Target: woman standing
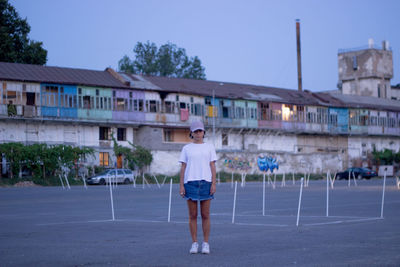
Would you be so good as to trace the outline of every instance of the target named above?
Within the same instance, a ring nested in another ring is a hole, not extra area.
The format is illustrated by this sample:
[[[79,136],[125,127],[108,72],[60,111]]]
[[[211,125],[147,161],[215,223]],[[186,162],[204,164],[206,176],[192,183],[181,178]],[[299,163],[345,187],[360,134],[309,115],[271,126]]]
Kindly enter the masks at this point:
[[[210,231],[210,203],[216,190],[216,170],[215,163],[217,159],[215,150],[213,146],[204,142],[203,140],[205,133],[204,126],[201,121],[194,121],[190,127],[190,138],[193,139],[193,143],[185,145],[182,150],[179,161],[181,162],[180,181],[180,195],[187,200],[189,215],[189,227],[192,240],[192,245],[190,251],[193,254],[198,252],[197,229],[198,201],[200,204],[200,208],[202,220],[203,240],[201,253],[210,254],[210,248],[208,242]]]

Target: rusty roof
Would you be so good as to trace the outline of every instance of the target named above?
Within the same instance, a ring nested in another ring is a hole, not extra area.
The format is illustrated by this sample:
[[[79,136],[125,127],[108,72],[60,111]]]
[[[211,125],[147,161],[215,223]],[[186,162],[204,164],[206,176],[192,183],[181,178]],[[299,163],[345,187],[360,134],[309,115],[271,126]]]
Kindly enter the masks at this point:
[[[101,71],[81,69],[46,66],[26,64],[0,62],[0,80],[8,80],[26,82],[49,83],[67,84],[82,85],[103,87],[122,88],[130,88],[112,76],[108,71]]]
[[[246,84],[242,84],[226,82],[178,78],[149,76],[142,76],[147,80],[159,87],[161,90],[169,92],[192,94],[204,96],[212,96],[214,91],[216,97],[235,99],[243,99],[261,101],[269,101],[302,105],[318,105],[319,101],[309,94],[305,92],[300,92],[296,90],[262,86]]]
[[[342,102],[345,107],[352,108],[360,108],[371,109],[384,110],[389,111],[400,112],[400,101],[383,98],[369,96],[347,95],[335,93],[331,93],[330,95]]]

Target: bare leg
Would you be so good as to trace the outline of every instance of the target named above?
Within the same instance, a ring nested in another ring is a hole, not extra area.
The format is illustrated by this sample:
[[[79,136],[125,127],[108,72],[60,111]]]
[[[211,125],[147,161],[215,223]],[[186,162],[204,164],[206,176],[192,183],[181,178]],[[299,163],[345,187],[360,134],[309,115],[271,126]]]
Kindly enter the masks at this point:
[[[192,242],[197,242],[197,214],[198,210],[197,205],[197,201],[188,200],[187,202],[188,206],[189,216],[189,226],[192,239]]]
[[[202,225],[204,241],[205,242],[209,243],[208,242],[210,231],[210,206],[211,200],[205,200],[200,202],[201,211],[202,221]]]

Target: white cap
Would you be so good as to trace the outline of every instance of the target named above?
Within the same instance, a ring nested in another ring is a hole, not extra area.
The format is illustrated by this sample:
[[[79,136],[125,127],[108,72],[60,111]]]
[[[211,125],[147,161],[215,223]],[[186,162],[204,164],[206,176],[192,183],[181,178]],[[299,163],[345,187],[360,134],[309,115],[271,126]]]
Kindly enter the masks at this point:
[[[202,122],[200,121],[195,121],[193,122],[192,122],[190,127],[190,131],[193,132],[197,130],[203,130],[204,132],[204,126]]]

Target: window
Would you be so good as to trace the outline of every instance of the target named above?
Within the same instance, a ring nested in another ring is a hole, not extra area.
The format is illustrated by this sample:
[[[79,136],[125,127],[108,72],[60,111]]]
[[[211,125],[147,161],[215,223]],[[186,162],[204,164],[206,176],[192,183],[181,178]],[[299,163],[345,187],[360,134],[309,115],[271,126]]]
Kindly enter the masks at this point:
[[[126,128],[117,128],[117,140],[120,141],[126,141]]]
[[[202,116],[203,114],[202,109],[202,105],[200,104],[196,104],[192,105],[194,106],[194,112],[193,114],[197,116]]]
[[[107,152],[99,152],[99,153],[100,166],[109,166],[109,153]]]
[[[206,106],[207,105],[211,105],[211,98],[206,98],[205,101]]]
[[[282,120],[282,114],[281,110],[279,110],[273,109],[272,112],[272,120],[280,120],[278,121]]]
[[[172,136],[172,130],[170,129],[164,129],[164,142],[171,142],[173,141]]]
[[[380,84],[378,84],[377,87],[378,98],[382,97],[381,96],[381,92],[379,91],[381,91],[380,88]]]
[[[260,110],[261,115],[260,113],[261,120],[268,120],[270,119],[269,110],[269,104],[265,103],[261,103],[260,106],[261,112]]]
[[[170,101],[165,101],[165,113],[174,113],[175,107],[175,103]]]
[[[163,131],[163,136],[164,142],[186,143],[192,142],[191,141],[191,139],[189,137],[190,131],[186,129],[165,128],[164,128]]]
[[[317,123],[322,124],[326,124],[327,122],[327,109],[325,108],[317,108]]]
[[[111,108],[111,98],[109,97],[104,99],[106,100],[104,101],[107,102],[108,102],[108,109],[106,106],[106,109],[111,110],[112,106]],[[105,101],[107,100],[108,98],[108,101]]]
[[[222,133],[222,145],[224,146],[228,146],[228,134],[224,133]]]
[[[126,109],[126,105],[125,100],[124,98],[117,98],[116,101],[116,110],[119,111],[124,111]]]
[[[82,94],[82,88],[78,88],[78,94]]]
[[[242,107],[236,107],[236,111],[235,118],[240,119],[244,119],[245,115],[244,117],[244,108]]]
[[[222,107],[222,114],[223,118],[228,118],[229,116],[229,108],[227,107]]]
[[[99,89],[96,89],[96,96],[99,96]]]
[[[139,99],[138,102],[138,111],[139,111],[143,112],[144,110],[144,103],[142,102],[145,102],[141,99]]]
[[[337,114],[330,114],[329,117],[329,124],[333,126],[337,126],[338,124],[338,118]]]
[[[99,140],[110,140],[111,138],[111,128],[109,127],[99,127]]]
[[[357,56],[353,56],[353,69],[354,71],[358,69]]]
[[[157,111],[157,101],[153,100],[149,100],[151,101],[148,101],[148,112],[156,113]]]
[[[91,107],[91,100],[90,96],[83,96],[83,108],[86,109],[90,109]]]

